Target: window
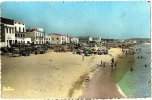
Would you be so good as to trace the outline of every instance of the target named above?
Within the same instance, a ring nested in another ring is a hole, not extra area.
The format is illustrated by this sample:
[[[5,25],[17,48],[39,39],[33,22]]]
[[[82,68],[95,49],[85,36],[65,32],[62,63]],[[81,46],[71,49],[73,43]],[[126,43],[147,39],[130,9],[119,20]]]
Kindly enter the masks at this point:
[[[51,39],[54,40],[54,38]]]
[[[22,33],[21,36],[22,38]]]
[[[18,37],[20,37],[20,34],[18,34]]]
[[[59,40],[58,36],[56,39]]]
[[[15,40],[15,43],[17,43],[17,40]]]
[[[17,34],[15,34],[15,37],[17,37]]]
[[[12,33],[14,33],[14,29],[12,29]]]
[[[9,28],[9,33],[11,33],[11,28]]]
[[[23,27],[23,31],[24,33],[24,29]]]
[[[23,37],[25,37],[25,34],[23,34]]]
[[[19,32],[21,32],[21,28],[19,26]]]
[[[8,33],[8,28],[6,28],[6,33]]]
[[[17,27],[15,25],[15,33],[17,31]]]

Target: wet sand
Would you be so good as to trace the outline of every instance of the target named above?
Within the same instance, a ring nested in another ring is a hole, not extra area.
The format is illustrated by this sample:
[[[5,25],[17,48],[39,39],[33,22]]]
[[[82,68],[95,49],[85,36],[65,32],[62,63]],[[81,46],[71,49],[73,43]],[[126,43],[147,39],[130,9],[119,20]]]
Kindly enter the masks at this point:
[[[101,99],[105,99],[109,98],[107,99],[118,98],[126,98],[126,97],[118,88],[120,87],[117,87],[118,82],[122,79],[124,74],[130,69],[130,65],[131,67],[133,63],[134,62],[133,57],[134,56],[130,55],[126,58],[125,55],[123,58],[119,59],[117,59],[118,63],[117,68],[116,66],[112,72],[110,65],[105,68],[100,69],[95,73],[90,81],[87,86],[83,94],[80,98],[86,98],[90,99],[91,98]]]
[[[100,79],[100,76],[104,77],[106,75],[104,74],[109,74],[110,76],[110,72],[107,73],[108,69],[98,71],[100,68],[100,61],[106,61],[107,66],[108,65],[110,61],[111,57],[108,55],[97,55],[88,57],[84,57],[84,61],[82,61],[82,56],[80,55],[72,54],[71,52],[61,53],[50,52],[46,54],[37,55],[33,55],[26,57],[13,57],[3,56],[1,57],[2,61],[2,73],[2,97],[5,98],[76,98],[81,97],[85,88],[87,83],[85,80],[88,76],[91,77],[95,72],[100,73],[96,79],[94,77],[94,80]],[[113,48],[115,49],[111,49],[111,54],[115,57],[122,54],[121,49]],[[113,87],[115,83],[109,83],[108,87],[109,86],[116,89],[117,91],[116,87]],[[109,78],[108,75],[105,79],[105,81]],[[102,87],[106,90],[107,87]]]

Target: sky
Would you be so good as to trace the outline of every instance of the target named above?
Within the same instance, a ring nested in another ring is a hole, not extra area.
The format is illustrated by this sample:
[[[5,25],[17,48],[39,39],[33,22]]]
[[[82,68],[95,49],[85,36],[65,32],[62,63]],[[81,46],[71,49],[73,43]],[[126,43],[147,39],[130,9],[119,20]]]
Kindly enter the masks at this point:
[[[44,28],[45,32],[45,34],[55,33],[59,33],[66,34],[73,36],[92,36],[104,38],[122,39],[133,38],[150,38],[150,4],[146,1],[138,1],[114,2],[81,2],[31,2],[6,2],[6,1],[1,3],[1,16],[7,18],[12,19],[18,22],[22,22],[26,24],[26,28],[35,28],[39,27],[40,28]]]

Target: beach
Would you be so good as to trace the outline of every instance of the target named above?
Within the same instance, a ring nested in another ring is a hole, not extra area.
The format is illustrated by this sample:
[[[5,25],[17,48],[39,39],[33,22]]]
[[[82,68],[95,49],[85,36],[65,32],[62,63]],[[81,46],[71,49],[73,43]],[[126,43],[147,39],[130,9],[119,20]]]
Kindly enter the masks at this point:
[[[94,75],[94,76],[90,82],[90,84],[89,84],[81,98],[90,98],[103,99],[122,98],[126,98],[126,96],[121,90],[121,89],[118,84],[121,79],[122,79],[124,75],[130,68],[133,64],[134,63],[134,59],[133,55],[129,55],[126,57],[127,56],[122,56],[122,58],[117,58],[118,63],[116,68],[112,71],[110,66],[108,66],[105,68],[98,70]]]
[[[97,89],[103,94],[97,94],[99,98],[122,98],[123,96],[119,91],[117,87],[117,82],[111,75],[113,74],[117,76],[119,76],[114,72],[115,70],[111,72],[110,64],[112,56],[116,59],[120,56],[122,55],[121,49],[117,48],[113,48],[108,52],[113,56],[107,55],[95,55],[84,57],[84,60],[82,60],[82,55],[73,54],[72,52],[61,52],[63,53],[55,52],[49,52],[45,54],[18,57],[14,57],[4,56],[1,57],[2,63],[2,97],[5,98],[83,98],[83,97],[87,98],[91,97],[95,97],[95,95],[90,95],[87,91],[90,89],[93,90],[89,92],[92,94],[95,90],[91,89],[95,86],[97,87],[93,89]],[[101,69],[100,64],[101,60],[106,63],[106,67]],[[86,83],[86,78],[89,76],[90,81]],[[128,59],[124,57],[123,56],[122,61],[120,57],[120,63],[124,61],[123,59]],[[119,61],[118,64],[118,68],[122,69],[119,66]],[[110,93],[112,89],[113,93]],[[129,60],[124,60],[127,61]]]

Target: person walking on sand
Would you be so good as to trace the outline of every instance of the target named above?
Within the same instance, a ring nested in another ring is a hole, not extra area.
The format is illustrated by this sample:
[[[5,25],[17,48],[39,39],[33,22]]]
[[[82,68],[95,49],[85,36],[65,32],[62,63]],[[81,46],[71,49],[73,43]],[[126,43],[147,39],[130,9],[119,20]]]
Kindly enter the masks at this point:
[[[112,65],[114,62],[114,56],[111,60]]]
[[[84,61],[84,54],[82,54],[82,61]]]
[[[125,53],[126,55],[127,58],[127,49]]]
[[[103,62],[103,67],[105,67],[105,62]]]
[[[102,59],[101,61],[101,68],[102,66]]]
[[[113,72],[113,63],[111,63],[111,66]]]
[[[119,62],[115,62],[114,66],[115,64],[115,67],[117,67],[117,63]]]

